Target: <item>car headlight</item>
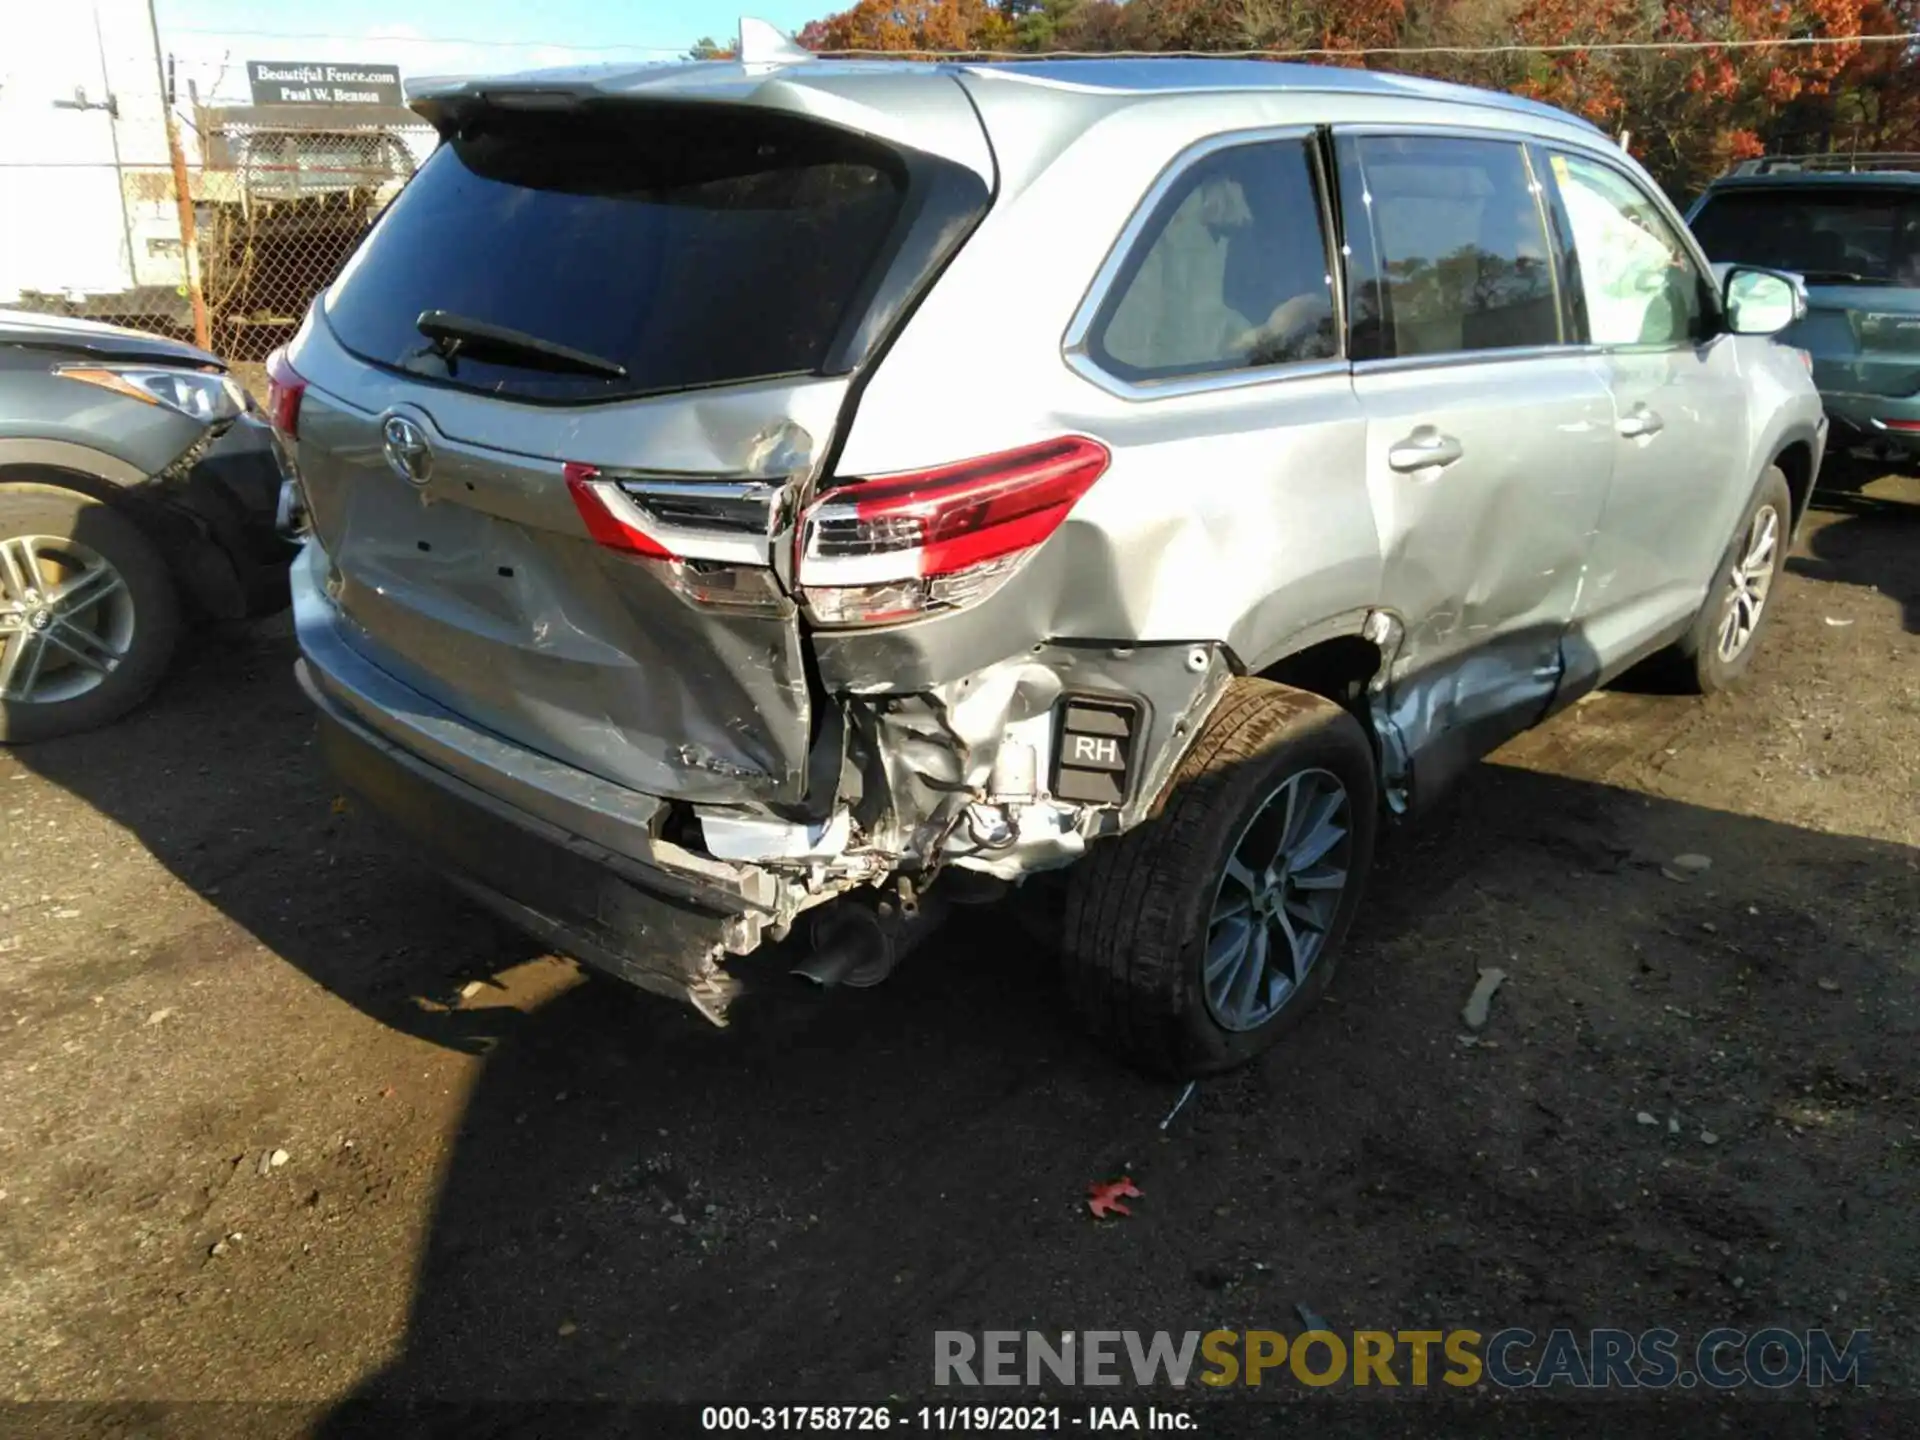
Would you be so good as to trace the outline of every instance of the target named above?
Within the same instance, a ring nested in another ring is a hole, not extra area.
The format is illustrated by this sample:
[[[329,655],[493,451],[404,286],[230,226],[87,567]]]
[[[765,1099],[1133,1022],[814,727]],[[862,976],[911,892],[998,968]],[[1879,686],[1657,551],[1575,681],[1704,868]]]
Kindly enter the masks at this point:
[[[226,373],[199,370],[151,367],[109,367],[76,365],[58,367],[55,372],[63,378],[96,385],[146,404],[161,405],[203,423],[214,424],[235,419],[247,409],[246,392]]]

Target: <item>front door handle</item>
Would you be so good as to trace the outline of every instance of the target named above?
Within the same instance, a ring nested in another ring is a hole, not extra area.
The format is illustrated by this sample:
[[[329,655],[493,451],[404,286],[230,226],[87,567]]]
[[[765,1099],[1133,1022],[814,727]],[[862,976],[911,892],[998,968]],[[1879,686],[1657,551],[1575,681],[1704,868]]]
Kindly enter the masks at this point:
[[[1657,413],[1643,405],[1639,405],[1626,415],[1618,419],[1616,426],[1618,433],[1625,438],[1637,438],[1650,437],[1660,432],[1664,427],[1664,422]]]
[[[1395,472],[1408,473],[1451,465],[1462,457],[1465,451],[1459,440],[1430,426],[1421,426],[1410,435],[1391,447],[1387,453],[1388,464]]]

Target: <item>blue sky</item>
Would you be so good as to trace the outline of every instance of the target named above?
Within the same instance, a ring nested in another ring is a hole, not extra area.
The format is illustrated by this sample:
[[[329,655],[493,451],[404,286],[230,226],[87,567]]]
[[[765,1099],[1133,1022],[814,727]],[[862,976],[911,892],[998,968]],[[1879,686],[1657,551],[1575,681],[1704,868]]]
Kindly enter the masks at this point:
[[[267,7],[254,0],[157,0],[162,45],[208,85],[217,77],[222,90],[244,89],[244,61],[254,59],[388,62],[413,75],[617,60],[667,60],[702,36],[731,39],[743,10],[789,31],[851,2],[828,0],[284,0]]]

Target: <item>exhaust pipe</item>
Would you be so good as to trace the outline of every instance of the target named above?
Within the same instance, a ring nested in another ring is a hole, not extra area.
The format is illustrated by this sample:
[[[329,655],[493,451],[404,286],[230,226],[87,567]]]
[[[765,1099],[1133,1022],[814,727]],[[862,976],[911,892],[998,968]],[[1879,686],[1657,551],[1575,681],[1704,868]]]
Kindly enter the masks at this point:
[[[866,897],[847,897],[822,908],[811,922],[809,955],[790,972],[823,988],[867,988],[883,982],[903,958],[937,928],[949,912],[946,900],[937,893],[916,897],[909,895],[887,894],[869,902]]]

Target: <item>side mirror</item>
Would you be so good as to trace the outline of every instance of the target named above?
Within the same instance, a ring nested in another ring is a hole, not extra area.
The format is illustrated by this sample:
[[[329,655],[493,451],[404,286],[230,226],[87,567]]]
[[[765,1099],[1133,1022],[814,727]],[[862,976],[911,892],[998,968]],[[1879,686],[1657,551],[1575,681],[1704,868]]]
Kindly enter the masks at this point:
[[[1722,289],[1722,306],[1729,330],[1736,334],[1774,334],[1803,318],[1807,312],[1807,301],[1803,283],[1795,276],[1778,271],[1736,265],[1726,268]]]

